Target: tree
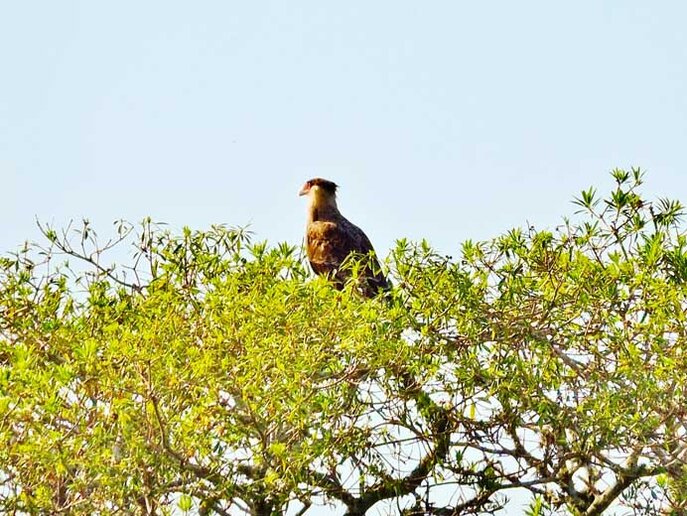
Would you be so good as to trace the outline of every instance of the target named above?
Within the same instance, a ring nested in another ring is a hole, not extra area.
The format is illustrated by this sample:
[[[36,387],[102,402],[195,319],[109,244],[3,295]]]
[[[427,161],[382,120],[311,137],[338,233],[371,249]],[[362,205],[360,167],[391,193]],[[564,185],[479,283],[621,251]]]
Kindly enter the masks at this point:
[[[441,515],[496,512],[517,492],[529,494],[529,515],[559,512],[593,516],[620,502],[645,515],[687,508],[685,415],[687,382],[686,328],[687,239],[679,225],[682,205],[665,199],[649,202],[641,196],[642,172],[614,170],[616,188],[602,201],[592,188],[575,200],[580,212],[554,230],[514,229],[490,242],[465,242],[459,259],[438,255],[428,244],[399,241],[387,260],[396,286],[383,296],[367,300],[356,294],[355,279],[342,293],[321,278],[311,280],[294,246],[253,243],[245,230],[220,227],[174,235],[146,219],[139,228],[118,221],[116,239],[102,244],[88,222],[61,232],[43,225],[45,243],[28,245],[0,263],[0,442],[0,509],[9,512],[115,512],[166,513],[176,509],[204,514],[305,514],[315,505],[327,505],[351,516],[374,512]],[[107,262],[108,255],[132,243],[133,254],[122,268]]]

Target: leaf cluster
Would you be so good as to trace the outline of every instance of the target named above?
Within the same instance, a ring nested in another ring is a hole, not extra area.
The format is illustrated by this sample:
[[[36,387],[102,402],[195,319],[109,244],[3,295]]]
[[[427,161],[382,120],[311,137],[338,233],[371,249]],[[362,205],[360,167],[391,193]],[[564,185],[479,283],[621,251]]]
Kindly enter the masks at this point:
[[[113,238],[103,243],[88,222],[60,231],[41,225],[46,240],[0,259],[0,441],[0,509],[9,512],[116,512],[167,513],[178,509],[206,514],[307,512],[312,505],[332,504],[352,515],[374,510],[414,514],[494,513],[516,489],[532,493],[531,513],[599,514],[619,502],[647,514],[671,507],[676,514],[685,507],[685,417],[687,373],[685,321],[687,269],[687,241],[681,226],[682,204],[662,198],[653,203],[641,197],[642,171],[613,171],[616,187],[602,200],[592,187],[574,201],[580,211],[554,230],[514,229],[488,242],[465,242],[457,259],[437,254],[428,243],[399,240],[386,261],[396,286],[374,300],[358,296],[355,279],[341,292],[323,278],[311,279],[295,247],[254,242],[246,229],[221,227],[175,234],[147,219],[138,227],[119,221]],[[123,267],[108,258],[123,251]]]

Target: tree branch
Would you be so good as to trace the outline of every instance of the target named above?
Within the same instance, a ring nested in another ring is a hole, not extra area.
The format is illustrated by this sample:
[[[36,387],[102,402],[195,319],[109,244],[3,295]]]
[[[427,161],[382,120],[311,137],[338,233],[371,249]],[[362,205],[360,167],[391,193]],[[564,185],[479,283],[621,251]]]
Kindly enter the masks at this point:
[[[622,474],[618,474],[616,483],[608,489],[599,495],[597,495],[584,513],[585,516],[596,516],[602,514],[617,497],[636,480],[642,477],[656,475],[658,472],[653,468],[648,468],[643,465],[624,470]]]

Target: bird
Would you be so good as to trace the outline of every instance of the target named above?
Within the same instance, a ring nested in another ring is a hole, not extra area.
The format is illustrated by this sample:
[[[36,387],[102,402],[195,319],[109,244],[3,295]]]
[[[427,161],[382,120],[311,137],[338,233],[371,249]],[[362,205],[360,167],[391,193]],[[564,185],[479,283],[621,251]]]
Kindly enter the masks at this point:
[[[378,293],[389,289],[389,284],[376,257],[372,244],[364,232],[340,213],[336,201],[337,183],[321,178],[314,178],[305,182],[298,195],[308,197],[306,236],[305,240],[307,256],[313,271],[318,275],[323,275],[329,278],[337,289],[341,290],[351,275],[350,257],[361,260],[362,265],[358,285],[360,292],[367,298],[375,297]]]

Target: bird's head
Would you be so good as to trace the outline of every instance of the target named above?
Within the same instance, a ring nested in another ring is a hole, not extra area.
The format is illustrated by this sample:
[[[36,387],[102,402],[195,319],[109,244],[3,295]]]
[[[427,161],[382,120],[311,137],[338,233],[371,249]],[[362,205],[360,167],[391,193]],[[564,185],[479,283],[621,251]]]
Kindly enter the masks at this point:
[[[336,201],[336,194],[337,186],[334,182],[320,178],[314,178],[305,183],[299,192],[299,196],[307,196],[308,200],[308,219],[310,223],[317,220],[327,220],[337,216],[339,214]]]
[[[307,195],[315,199],[325,199],[334,198],[336,194],[337,186],[334,182],[320,178],[315,178],[307,181],[303,186],[299,192],[299,196],[303,196]]]

